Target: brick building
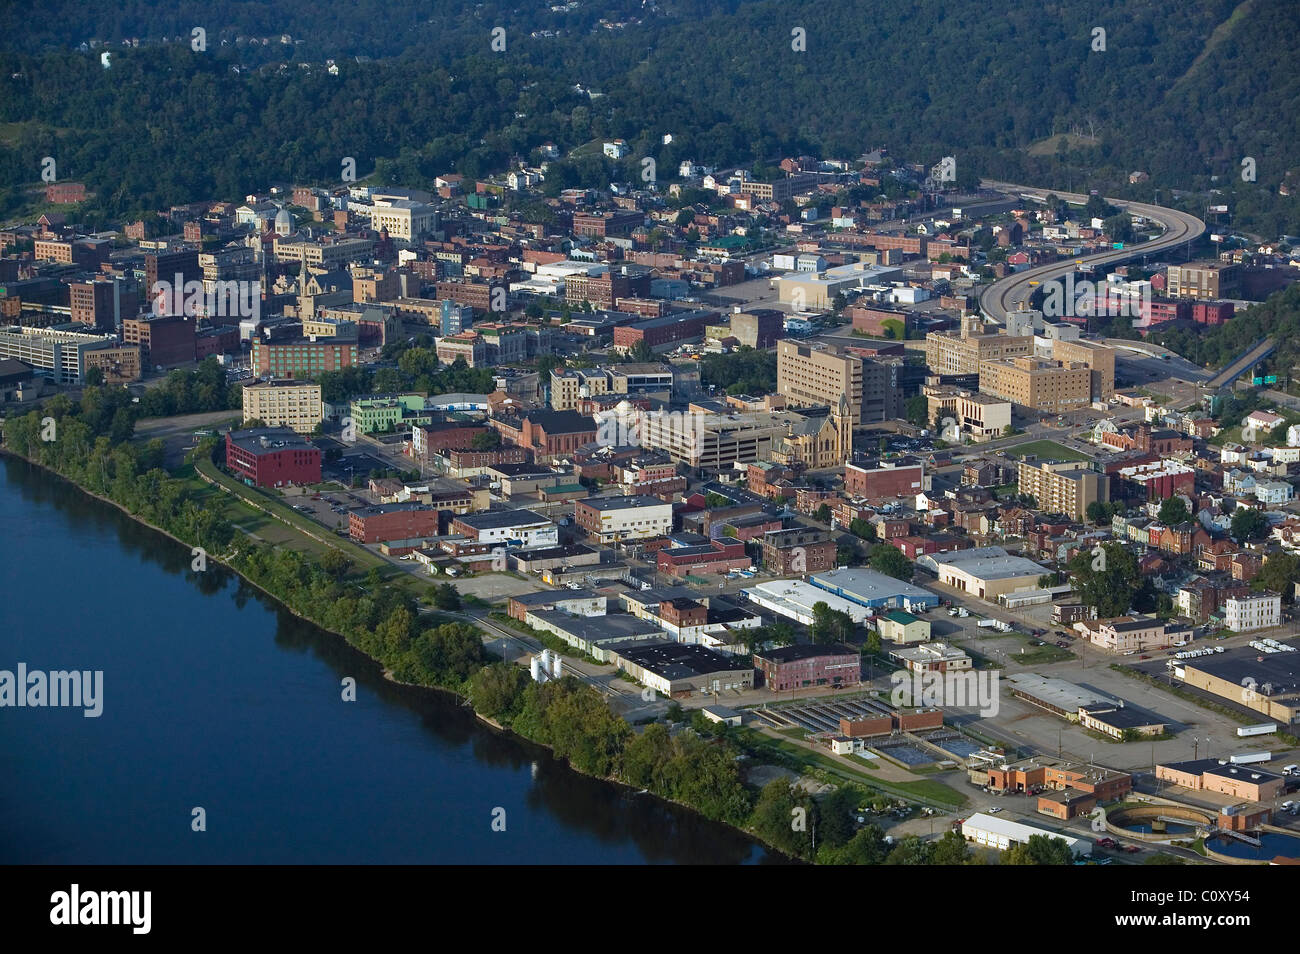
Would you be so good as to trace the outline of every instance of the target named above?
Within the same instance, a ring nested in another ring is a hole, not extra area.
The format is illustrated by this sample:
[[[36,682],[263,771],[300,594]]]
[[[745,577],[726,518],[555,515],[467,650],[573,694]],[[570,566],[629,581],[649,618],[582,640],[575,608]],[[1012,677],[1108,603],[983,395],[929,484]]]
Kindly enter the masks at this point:
[[[739,541],[714,540],[707,543],[682,546],[670,546],[658,551],[657,566],[659,572],[679,577],[689,575],[701,576],[726,574],[734,570],[749,569],[753,562],[745,553],[745,545]]]
[[[321,451],[289,428],[255,428],[249,430],[228,432],[226,436],[226,466],[233,474],[247,482],[260,487],[277,487],[292,484],[303,485],[321,482]]]
[[[144,367],[171,367],[196,361],[196,321],[192,318],[177,316],[155,317],[127,318],[122,321],[122,338],[124,344],[139,346]]]
[[[834,569],[836,564],[837,546],[827,531],[809,527],[797,527],[789,529],[766,532],[762,538],[762,559],[764,567],[775,574],[782,576],[805,574]]]
[[[439,535],[439,511],[421,504],[408,502],[381,505],[356,509],[349,511],[349,535],[355,541],[368,544],[399,540],[411,540]]]
[[[754,653],[754,667],[763,674],[767,687],[772,691],[783,691],[820,686],[852,687],[861,682],[861,658],[859,653],[850,646],[838,644],[821,645],[798,644]]]
[[[924,464],[918,460],[910,459],[903,461],[879,461],[862,465],[846,464],[844,478],[845,492],[850,495],[870,499],[881,499],[902,496],[913,496],[925,490]]]

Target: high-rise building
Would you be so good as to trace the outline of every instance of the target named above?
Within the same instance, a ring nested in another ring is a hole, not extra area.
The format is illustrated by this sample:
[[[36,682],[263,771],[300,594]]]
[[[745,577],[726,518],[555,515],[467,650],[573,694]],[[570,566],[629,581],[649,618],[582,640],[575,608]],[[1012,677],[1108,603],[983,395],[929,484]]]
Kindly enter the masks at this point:
[[[243,419],[245,424],[254,420],[261,420],[266,426],[287,427],[300,434],[311,434],[323,418],[323,411],[321,387],[318,383],[288,380],[272,380],[247,384],[243,389]]]
[[[980,334],[981,326],[976,316],[963,316],[960,335],[949,332],[932,332],[926,336],[926,362],[932,374],[943,375],[978,374],[983,362],[1034,354],[1034,339],[1032,335]]]
[[[1026,356],[997,361],[986,361],[980,364],[980,391],[1038,411],[1057,414],[1086,407],[1091,401],[1093,392],[1093,372],[1089,367],[1075,364],[1068,365]]]
[[[878,362],[851,355],[834,346],[783,341],[778,341],[777,391],[793,405],[838,407],[842,396],[847,396],[853,426],[893,419],[902,415],[902,395],[898,376],[901,365],[896,362]]]
[[[1081,468],[1077,462],[1061,462],[1045,461],[1041,463],[1021,461],[1018,467],[1019,493],[1034,496],[1040,510],[1047,513],[1062,513],[1080,521],[1086,519],[1087,506],[1094,501],[1105,502],[1109,497],[1109,479],[1103,474]]]
[[[1198,262],[1181,265],[1170,265],[1167,269],[1167,294],[1174,298],[1217,299],[1234,297],[1239,290],[1242,270],[1238,264],[1211,262]]]
[[[1067,364],[1082,364],[1091,370],[1091,396],[1092,400],[1106,400],[1113,396],[1115,388],[1115,349],[1092,342],[1054,339],[1052,343],[1052,356],[1054,360]]]

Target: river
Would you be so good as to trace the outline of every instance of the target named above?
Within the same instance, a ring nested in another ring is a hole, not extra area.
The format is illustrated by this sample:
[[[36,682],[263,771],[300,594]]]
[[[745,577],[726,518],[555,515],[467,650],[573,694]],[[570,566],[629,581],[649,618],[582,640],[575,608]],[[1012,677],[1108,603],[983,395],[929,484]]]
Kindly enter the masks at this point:
[[[91,719],[75,708],[0,708],[0,862],[57,864],[410,863],[734,864],[773,861],[773,856],[748,837],[672,805],[576,774],[533,744],[488,729],[451,696],[390,684],[373,664],[337,637],[291,615],[219,565],[193,573],[187,549],[26,463],[0,457],[0,519],[7,541],[0,563],[0,671],[103,670],[102,715]],[[356,678],[356,702],[343,702],[341,681]],[[504,809],[505,831],[492,830],[495,810]],[[196,807],[203,809],[204,831],[193,831]]]

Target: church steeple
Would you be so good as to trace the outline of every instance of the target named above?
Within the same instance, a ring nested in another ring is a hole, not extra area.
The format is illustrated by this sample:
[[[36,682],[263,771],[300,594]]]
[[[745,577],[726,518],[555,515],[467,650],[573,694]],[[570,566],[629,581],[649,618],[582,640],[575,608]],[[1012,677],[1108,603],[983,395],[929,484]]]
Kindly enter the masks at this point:
[[[852,459],[852,414],[847,394],[841,392],[837,411],[833,412],[833,417],[837,426],[838,436],[838,460],[846,463]]]

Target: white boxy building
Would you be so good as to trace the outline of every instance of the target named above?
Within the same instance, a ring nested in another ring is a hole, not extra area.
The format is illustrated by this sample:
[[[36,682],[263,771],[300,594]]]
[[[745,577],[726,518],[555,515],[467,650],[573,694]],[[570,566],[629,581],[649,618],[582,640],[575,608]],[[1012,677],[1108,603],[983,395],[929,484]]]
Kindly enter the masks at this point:
[[[1027,843],[1031,835],[1040,835],[1065,841],[1075,856],[1086,856],[1092,854],[1092,842],[1087,839],[1072,837],[1041,828],[978,812],[962,822],[962,837],[979,845],[1002,851],[1014,845]]]
[[[1240,597],[1229,597],[1225,602],[1225,626],[1233,632],[1243,632],[1277,626],[1281,618],[1281,596],[1269,590]]]

